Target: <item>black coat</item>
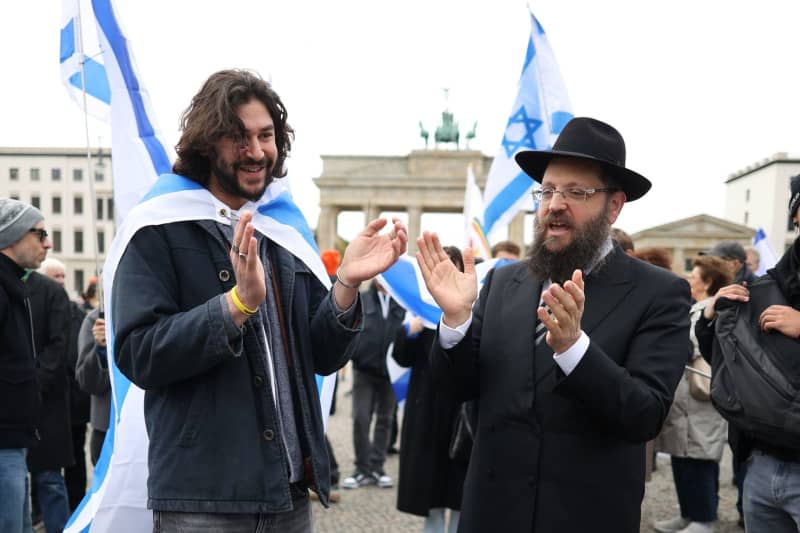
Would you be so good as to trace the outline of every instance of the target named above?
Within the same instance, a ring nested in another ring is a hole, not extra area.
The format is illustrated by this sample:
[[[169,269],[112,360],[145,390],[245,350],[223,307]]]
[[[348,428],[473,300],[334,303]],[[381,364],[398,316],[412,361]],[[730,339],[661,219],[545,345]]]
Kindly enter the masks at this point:
[[[36,426],[40,409],[41,399],[36,377],[36,357],[31,332],[31,318],[29,312],[25,286],[21,279],[25,271],[8,257],[0,252],[0,449],[29,447],[37,442]]]
[[[387,318],[383,318],[381,305],[377,288],[374,283],[362,294],[363,316],[363,328],[354,341],[351,353],[353,367],[358,370],[376,376],[389,378],[386,360],[389,346],[394,342],[397,333],[401,328],[406,311],[393,298],[389,298],[389,310]]]
[[[69,321],[69,300],[63,287],[53,280],[36,272],[32,272],[26,280],[31,303],[35,344],[37,348],[39,365],[37,371],[43,403],[39,426],[41,441],[29,450],[27,462],[29,470],[35,472],[70,466],[74,463],[72,444],[68,378],[67,373],[67,344]]]
[[[453,460],[449,458],[449,447],[454,424],[460,403],[456,399],[452,384],[446,379],[435,380],[430,370],[430,354],[436,331],[425,328],[416,338],[408,339],[403,329],[398,333],[392,357],[401,365],[412,368],[403,416],[398,485],[397,508],[401,511],[427,517],[431,508],[460,509],[467,463]]]
[[[657,435],[666,417],[688,356],[690,295],[687,282],[666,271],[630,257],[616,245],[604,266],[585,277],[586,302],[581,326],[591,341],[585,354],[568,376],[563,373],[546,342],[534,347],[536,316],[542,284],[533,279],[524,262],[500,268],[489,274],[474,309],[469,333],[460,343],[445,353],[436,340],[434,357],[447,364],[454,379],[478,392],[479,420],[463,497],[459,532],[578,532],[639,533],[645,471],[645,443]]]

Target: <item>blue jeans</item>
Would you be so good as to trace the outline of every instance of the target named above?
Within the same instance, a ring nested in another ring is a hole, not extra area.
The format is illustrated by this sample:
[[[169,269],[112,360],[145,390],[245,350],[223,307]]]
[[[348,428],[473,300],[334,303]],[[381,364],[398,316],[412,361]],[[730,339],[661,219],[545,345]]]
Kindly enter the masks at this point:
[[[153,533],[308,533],[312,533],[311,505],[308,497],[293,500],[294,509],[285,513],[263,514],[231,514],[209,513],[189,513],[153,511]]]
[[[45,470],[31,474],[32,491],[36,492],[43,521],[47,533],[61,533],[64,528],[69,517],[69,505],[65,482],[60,470]]]
[[[22,448],[14,449],[0,449],[0,531],[10,533],[32,533],[30,502],[28,496],[28,475],[26,461],[27,450]]]
[[[750,533],[795,533],[800,530],[800,463],[783,461],[755,449],[747,462],[747,473],[744,481],[743,506],[746,531]]]

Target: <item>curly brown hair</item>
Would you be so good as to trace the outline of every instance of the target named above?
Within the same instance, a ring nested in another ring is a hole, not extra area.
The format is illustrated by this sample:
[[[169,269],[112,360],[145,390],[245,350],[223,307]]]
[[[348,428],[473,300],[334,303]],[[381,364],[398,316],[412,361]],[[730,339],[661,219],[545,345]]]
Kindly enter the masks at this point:
[[[286,176],[284,164],[291,148],[291,143],[294,138],[294,131],[287,122],[287,112],[280,98],[267,82],[254,72],[242,69],[217,71],[208,78],[181,117],[182,136],[176,146],[177,158],[172,171],[207,186],[211,172],[211,160],[215,152],[215,144],[225,135],[243,136],[244,126],[236,113],[239,107],[255,99],[264,104],[272,118],[275,129],[275,138],[278,154],[269,179]]]

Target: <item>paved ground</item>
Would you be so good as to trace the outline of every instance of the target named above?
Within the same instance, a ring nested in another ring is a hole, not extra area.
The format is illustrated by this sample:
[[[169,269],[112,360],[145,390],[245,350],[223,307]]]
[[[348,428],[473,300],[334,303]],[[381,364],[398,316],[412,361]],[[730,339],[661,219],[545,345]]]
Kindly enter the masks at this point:
[[[371,532],[421,532],[424,519],[396,511],[396,491],[392,489],[381,489],[374,486],[369,486],[353,490],[341,490],[342,498],[340,503],[334,504],[327,511],[318,503],[314,503],[314,525],[316,533]],[[646,488],[646,495],[643,503],[641,532],[653,532],[652,523],[657,520],[671,518],[679,513],[668,456],[659,456],[656,470]],[[339,383],[336,413],[330,419],[328,432],[344,477],[350,474],[353,468],[353,453],[350,412],[351,402],[346,393],[352,387],[351,374],[348,370],[347,381]],[[722,533],[742,532],[736,525],[737,514],[735,508],[736,490],[731,484],[730,456],[728,452],[721,463],[719,520],[714,531]],[[398,456],[389,456],[386,463],[386,472],[397,481]]]

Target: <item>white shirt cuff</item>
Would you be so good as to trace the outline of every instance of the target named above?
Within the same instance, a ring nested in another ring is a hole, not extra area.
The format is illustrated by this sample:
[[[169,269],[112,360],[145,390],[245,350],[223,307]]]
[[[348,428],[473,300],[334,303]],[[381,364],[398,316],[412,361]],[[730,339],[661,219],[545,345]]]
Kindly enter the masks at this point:
[[[555,361],[561,368],[565,375],[569,375],[580,362],[588,349],[590,342],[589,337],[581,330],[581,335],[577,341],[568,349],[562,353],[554,353],[553,357]]]
[[[439,344],[444,349],[450,349],[460,342],[466,334],[472,320],[472,313],[470,313],[468,319],[463,323],[455,328],[448,327],[440,318],[439,327]]]

